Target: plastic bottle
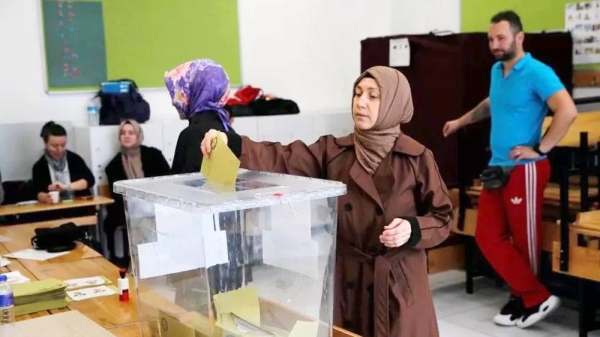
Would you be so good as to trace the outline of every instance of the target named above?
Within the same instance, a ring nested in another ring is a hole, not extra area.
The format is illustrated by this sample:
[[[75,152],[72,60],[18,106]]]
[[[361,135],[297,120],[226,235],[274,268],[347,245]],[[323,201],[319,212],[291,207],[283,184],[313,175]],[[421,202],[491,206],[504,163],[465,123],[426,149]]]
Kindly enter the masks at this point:
[[[1,315],[0,320],[0,324],[7,324],[15,322],[14,300],[13,291],[11,287],[8,283],[7,275],[0,275],[0,309]]]
[[[89,126],[98,126],[99,124],[99,115],[100,105],[99,101],[97,97],[93,97],[88,103],[87,108],[88,120]]]

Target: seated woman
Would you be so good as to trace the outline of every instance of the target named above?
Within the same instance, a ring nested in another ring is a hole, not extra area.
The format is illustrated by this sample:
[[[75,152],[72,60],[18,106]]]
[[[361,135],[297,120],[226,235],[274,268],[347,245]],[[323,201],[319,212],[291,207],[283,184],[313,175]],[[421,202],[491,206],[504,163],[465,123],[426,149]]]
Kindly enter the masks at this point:
[[[365,337],[376,336],[402,337],[423,336],[434,337],[439,336],[436,317],[429,286],[425,250],[440,244],[448,237],[453,214],[453,209],[446,185],[442,179],[431,151],[401,131],[401,124],[409,123],[413,114],[413,104],[410,86],[405,76],[393,68],[379,66],[368,69],[355,81],[352,102],[352,115],[355,126],[353,134],[343,137],[324,136],[310,146],[299,141],[284,146],[275,142],[255,142],[246,137],[212,130],[207,133],[201,145],[204,156],[210,156],[212,139],[219,136],[240,159],[243,168],[334,180],[347,184],[347,194],[339,198],[335,268],[334,307],[333,324]],[[324,313],[323,321],[329,321],[329,313]]]
[[[181,119],[189,120],[189,126],[181,131],[177,143],[172,166],[172,174],[178,174],[200,172],[202,156],[198,145],[203,138],[205,133],[212,129],[232,132],[230,114],[224,107],[229,95],[229,81],[228,76],[222,66],[211,60],[199,59],[182,64],[170,71],[165,73],[165,83],[172,100],[172,104],[177,110]]]
[[[40,135],[44,141],[45,153],[33,166],[31,186],[38,201],[42,203],[51,204],[53,200],[48,192],[58,191],[61,200],[66,200],[93,195],[91,190],[95,183],[95,179],[92,173],[80,156],[66,149],[67,139],[66,130],[62,126],[51,121],[44,125]],[[82,216],[95,214],[95,208],[75,208],[67,210],[54,211],[43,216],[44,220],[49,220],[53,218],[64,218]]]
[[[113,258],[113,262],[123,267],[127,267],[129,259],[127,233],[124,231],[124,245],[125,255],[123,260],[115,259],[115,247],[114,234],[116,229],[122,226],[126,228],[123,199],[121,195],[113,192],[113,185],[116,181],[166,175],[170,174],[170,168],[168,163],[160,150],[142,145],[144,136],[143,131],[139,124],[135,120],[128,119],[121,123],[119,131],[119,139],[121,150],[110,162],[105,170],[109,185],[110,190],[115,203],[108,207],[108,212],[105,224],[105,231],[107,235],[108,248]]]
[[[62,126],[51,121],[44,125],[41,132],[45,147],[45,154],[34,164],[32,172],[32,180],[37,196],[38,201],[50,204],[52,201],[49,192],[54,191],[59,191],[61,200],[73,199],[75,197],[92,196],[91,189],[95,183],[95,179],[92,173],[80,156],[66,149],[67,137],[66,130]]]

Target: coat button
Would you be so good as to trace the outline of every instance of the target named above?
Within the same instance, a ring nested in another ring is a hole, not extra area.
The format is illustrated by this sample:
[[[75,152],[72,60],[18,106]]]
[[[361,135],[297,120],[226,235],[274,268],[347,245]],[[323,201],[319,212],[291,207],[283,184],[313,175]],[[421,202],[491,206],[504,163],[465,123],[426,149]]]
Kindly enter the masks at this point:
[[[383,209],[381,207],[377,207],[376,210],[376,214],[379,215],[383,215]]]
[[[347,202],[344,206],[344,209],[347,211],[352,211],[353,207],[352,204],[348,203]]]
[[[352,290],[356,289],[357,285],[356,282],[354,282],[350,281],[352,282],[347,282],[346,285],[346,289],[351,290]]]
[[[352,327],[352,322],[349,320],[345,320],[343,321],[343,325],[342,327],[346,329],[351,329]]]

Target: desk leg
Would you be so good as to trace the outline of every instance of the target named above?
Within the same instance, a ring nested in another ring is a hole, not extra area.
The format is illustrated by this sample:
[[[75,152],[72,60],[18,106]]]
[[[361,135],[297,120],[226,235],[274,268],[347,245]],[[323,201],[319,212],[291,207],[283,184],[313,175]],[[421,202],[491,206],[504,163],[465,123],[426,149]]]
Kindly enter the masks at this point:
[[[469,294],[473,294],[474,290],[474,284],[473,280],[474,276],[474,259],[475,249],[474,244],[475,246],[474,238],[467,237],[465,241],[465,260],[466,292]]]
[[[593,298],[593,285],[590,281],[583,279],[579,279],[579,337],[587,337],[589,332],[593,330],[593,326],[595,321],[595,306],[592,300]]]
[[[104,220],[106,212],[106,206],[104,205],[100,205],[97,214],[98,220],[97,218],[96,234],[96,238],[98,239],[101,251],[101,253],[104,257],[108,259],[110,256],[108,256],[108,251],[106,245],[104,226]]]

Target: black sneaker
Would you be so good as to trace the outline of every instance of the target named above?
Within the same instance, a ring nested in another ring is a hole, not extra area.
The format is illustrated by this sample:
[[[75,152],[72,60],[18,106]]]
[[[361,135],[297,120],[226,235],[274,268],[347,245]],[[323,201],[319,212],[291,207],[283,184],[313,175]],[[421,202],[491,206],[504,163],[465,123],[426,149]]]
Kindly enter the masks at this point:
[[[504,306],[498,314],[494,316],[493,321],[495,324],[503,326],[515,326],[522,316],[523,316],[524,306],[522,299],[511,294],[509,301]]]
[[[531,326],[540,321],[546,317],[560,306],[560,299],[552,294],[550,297],[540,304],[534,307],[530,308],[525,308],[524,311],[523,316],[518,320],[517,325],[520,328],[526,328]]]

